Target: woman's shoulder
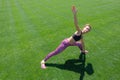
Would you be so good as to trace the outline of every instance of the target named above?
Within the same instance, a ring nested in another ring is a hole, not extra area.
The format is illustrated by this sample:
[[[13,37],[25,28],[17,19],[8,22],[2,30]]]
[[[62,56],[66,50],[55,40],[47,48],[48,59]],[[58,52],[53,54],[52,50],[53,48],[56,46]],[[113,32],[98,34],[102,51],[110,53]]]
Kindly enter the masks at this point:
[[[81,35],[83,33],[81,31],[77,31],[73,34],[77,35]]]

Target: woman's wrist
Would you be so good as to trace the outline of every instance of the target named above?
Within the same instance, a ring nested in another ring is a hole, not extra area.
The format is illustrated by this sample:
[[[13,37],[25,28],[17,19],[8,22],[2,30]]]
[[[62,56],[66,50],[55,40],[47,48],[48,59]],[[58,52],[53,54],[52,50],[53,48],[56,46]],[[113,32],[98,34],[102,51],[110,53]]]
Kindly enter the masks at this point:
[[[82,50],[81,53],[85,53],[86,52]]]
[[[88,53],[88,51],[86,50],[81,50],[81,53]]]
[[[78,15],[76,14],[78,13],[73,13],[74,16]]]

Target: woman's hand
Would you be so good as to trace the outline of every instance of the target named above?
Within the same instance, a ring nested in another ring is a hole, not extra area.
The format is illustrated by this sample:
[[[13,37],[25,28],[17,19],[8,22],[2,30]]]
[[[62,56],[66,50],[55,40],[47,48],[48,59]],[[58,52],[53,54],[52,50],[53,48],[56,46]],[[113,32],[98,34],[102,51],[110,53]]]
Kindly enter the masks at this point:
[[[74,15],[77,13],[77,10],[75,6],[72,6],[72,11]]]
[[[82,51],[80,52],[85,54],[89,52],[86,50],[84,51]]]

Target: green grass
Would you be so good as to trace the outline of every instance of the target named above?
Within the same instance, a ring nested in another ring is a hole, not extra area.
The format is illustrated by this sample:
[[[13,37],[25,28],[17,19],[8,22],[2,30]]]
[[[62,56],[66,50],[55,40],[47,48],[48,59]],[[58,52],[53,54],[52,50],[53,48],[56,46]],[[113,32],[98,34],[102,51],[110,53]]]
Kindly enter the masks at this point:
[[[119,7],[120,1],[118,0],[61,0],[6,0],[0,0],[0,80],[119,80],[120,68],[120,62],[119,58],[120,54],[120,34],[119,36],[120,28],[119,30],[120,22],[120,11]],[[42,70],[39,63],[46,55],[57,47],[63,39],[72,35],[75,30],[73,20],[73,16],[71,10],[71,5],[75,5],[78,9],[78,15],[79,25],[82,27],[84,24],[89,23],[92,25],[92,31],[84,36],[86,48],[89,52],[86,56],[85,64],[77,63],[77,60],[79,56],[79,49],[75,47],[70,47],[60,54],[56,56],[49,59],[47,63],[48,67],[46,70]],[[67,61],[71,63],[66,66],[63,64]],[[86,68],[86,72],[84,69],[81,68]],[[94,72],[90,73],[93,69]],[[89,63],[92,66],[88,66]],[[84,77],[81,79],[79,78]]]

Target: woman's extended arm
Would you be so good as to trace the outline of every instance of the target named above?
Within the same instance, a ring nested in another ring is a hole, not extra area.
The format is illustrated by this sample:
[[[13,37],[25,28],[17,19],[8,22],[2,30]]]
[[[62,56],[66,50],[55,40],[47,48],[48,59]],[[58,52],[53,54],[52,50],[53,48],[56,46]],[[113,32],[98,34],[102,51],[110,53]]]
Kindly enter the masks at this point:
[[[81,53],[89,53],[87,52],[89,51],[85,50],[85,47],[83,39],[79,40],[81,41]]]
[[[72,10],[74,17],[74,21],[75,27],[78,32],[81,32],[81,28],[80,30],[77,19],[77,11],[75,7],[76,6],[72,6]]]

